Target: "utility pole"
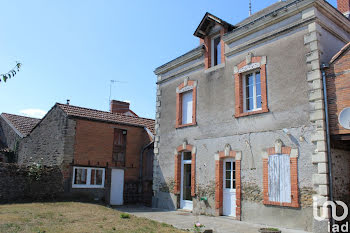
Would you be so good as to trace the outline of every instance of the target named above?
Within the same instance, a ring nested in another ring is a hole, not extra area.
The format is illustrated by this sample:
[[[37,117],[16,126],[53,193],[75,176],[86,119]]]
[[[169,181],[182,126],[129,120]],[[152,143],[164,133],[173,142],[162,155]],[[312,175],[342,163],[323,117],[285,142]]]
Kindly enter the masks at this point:
[[[127,82],[116,80],[110,80],[110,90],[109,99],[108,106],[110,107],[111,98],[112,92],[112,85],[115,83],[127,83]]]

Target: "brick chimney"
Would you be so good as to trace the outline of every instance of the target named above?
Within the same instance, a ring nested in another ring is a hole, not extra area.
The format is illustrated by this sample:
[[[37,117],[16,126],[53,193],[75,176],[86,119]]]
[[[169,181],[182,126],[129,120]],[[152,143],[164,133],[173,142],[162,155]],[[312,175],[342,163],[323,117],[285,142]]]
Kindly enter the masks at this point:
[[[350,0],[337,0],[337,9],[341,12],[347,17],[349,18],[350,10]]]
[[[110,111],[113,113],[124,113],[129,112],[129,109],[130,103],[124,102],[123,101],[111,100],[110,107]]]

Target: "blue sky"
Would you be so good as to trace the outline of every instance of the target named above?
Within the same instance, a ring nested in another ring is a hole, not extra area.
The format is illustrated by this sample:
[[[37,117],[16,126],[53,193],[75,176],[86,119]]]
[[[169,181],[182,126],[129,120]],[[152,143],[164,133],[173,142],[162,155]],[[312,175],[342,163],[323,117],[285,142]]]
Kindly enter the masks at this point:
[[[154,118],[155,108],[156,77],[153,73],[155,68],[199,45],[199,39],[193,36],[194,31],[207,11],[233,24],[245,19],[248,14],[248,0],[242,1],[225,0],[221,1],[204,0],[198,1],[179,0],[175,1],[160,0],[136,1],[102,0],[98,1],[80,0],[70,1],[66,0],[54,1],[26,1],[22,0],[12,1],[3,0],[0,4],[2,10],[0,26],[0,74],[9,71],[19,60],[23,65],[21,71],[6,83],[0,82],[0,111],[16,114],[26,114],[37,116],[47,112],[56,102],[65,103],[68,98],[73,105],[104,110],[110,110],[108,105],[110,80],[118,80],[126,83],[117,83],[112,86],[112,99],[125,100],[130,101],[132,110],[143,117]],[[277,1],[277,0],[253,1],[253,13]],[[329,1],[336,7],[336,0]]]

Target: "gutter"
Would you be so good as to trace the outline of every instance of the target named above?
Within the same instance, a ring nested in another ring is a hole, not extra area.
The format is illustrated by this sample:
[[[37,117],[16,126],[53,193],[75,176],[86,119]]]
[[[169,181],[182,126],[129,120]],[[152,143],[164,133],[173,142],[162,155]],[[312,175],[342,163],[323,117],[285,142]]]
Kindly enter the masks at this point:
[[[332,203],[334,199],[333,194],[333,193],[332,164],[330,140],[329,123],[328,108],[327,91],[326,86],[326,78],[325,69],[329,67],[329,65],[324,63],[323,63],[320,68],[321,68],[322,78],[323,84],[324,104],[325,109],[326,129],[326,137],[327,147],[328,165],[328,169],[329,189],[329,194],[330,200]],[[332,215],[330,217],[330,229],[334,229],[331,227],[333,226],[335,222]]]

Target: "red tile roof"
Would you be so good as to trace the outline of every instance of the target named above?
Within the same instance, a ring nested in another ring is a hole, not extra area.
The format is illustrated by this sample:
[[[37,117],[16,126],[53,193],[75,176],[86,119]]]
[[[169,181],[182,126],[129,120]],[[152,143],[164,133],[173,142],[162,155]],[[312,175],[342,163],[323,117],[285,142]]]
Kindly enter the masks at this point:
[[[14,127],[24,136],[28,135],[31,131],[37,124],[40,120],[41,119],[28,117],[23,116],[5,113],[2,113],[1,116],[5,117],[13,126]]]
[[[333,56],[330,62],[330,64],[332,63],[340,57],[350,46],[350,42],[345,45],[344,46],[338,53]]]
[[[152,119],[138,117],[125,115],[118,113],[114,113],[86,108],[70,105],[57,103],[56,105],[60,107],[68,116],[70,116],[94,120],[106,121],[107,122],[124,124],[147,127],[154,135],[154,131],[155,121]]]

